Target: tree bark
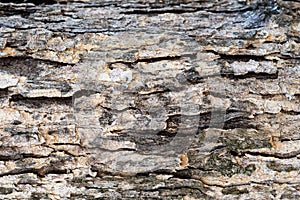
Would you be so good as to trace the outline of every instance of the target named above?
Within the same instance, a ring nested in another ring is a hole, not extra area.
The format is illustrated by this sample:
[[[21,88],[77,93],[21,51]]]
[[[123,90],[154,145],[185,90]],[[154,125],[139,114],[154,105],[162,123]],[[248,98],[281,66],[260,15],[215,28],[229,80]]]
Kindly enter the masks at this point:
[[[0,10],[0,199],[300,199],[300,193],[300,59],[300,5],[299,1],[249,0],[194,1],[190,0],[159,1],[155,0],[131,1],[61,0],[51,1],[20,0],[16,1],[1,1]]]

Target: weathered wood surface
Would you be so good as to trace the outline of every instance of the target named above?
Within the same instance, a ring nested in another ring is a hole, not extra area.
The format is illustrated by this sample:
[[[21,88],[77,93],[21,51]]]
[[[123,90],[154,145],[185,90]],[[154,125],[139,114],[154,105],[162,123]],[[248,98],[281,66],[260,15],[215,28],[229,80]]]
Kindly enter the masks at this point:
[[[24,2],[20,0],[0,2],[0,195],[0,199],[207,199],[300,199],[300,59],[300,5],[299,1],[257,1],[251,0],[191,1],[187,0],[99,1],[94,0],[72,1],[56,0],[40,1],[28,0]]]

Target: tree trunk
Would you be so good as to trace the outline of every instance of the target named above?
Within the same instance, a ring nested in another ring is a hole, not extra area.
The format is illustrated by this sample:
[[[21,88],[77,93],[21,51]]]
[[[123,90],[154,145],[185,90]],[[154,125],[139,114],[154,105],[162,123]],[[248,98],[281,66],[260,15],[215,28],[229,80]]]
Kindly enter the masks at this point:
[[[80,1],[50,0],[44,1],[20,0],[0,2],[0,192],[0,199],[213,199],[300,199],[300,193],[300,46],[300,1],[234,0],[209,1],[175,0],[104,1],[88,0]]]

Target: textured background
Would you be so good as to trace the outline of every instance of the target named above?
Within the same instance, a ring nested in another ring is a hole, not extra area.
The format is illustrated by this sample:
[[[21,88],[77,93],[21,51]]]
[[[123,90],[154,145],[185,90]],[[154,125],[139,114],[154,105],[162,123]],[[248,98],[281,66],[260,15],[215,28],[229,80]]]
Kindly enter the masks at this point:
[[[235,0],[203,1],[178,0],[102,1],[90,0],[6,1],[0,0],[0,199],[184,199],[300,199],[300,193],[300,49],[300,1]]]

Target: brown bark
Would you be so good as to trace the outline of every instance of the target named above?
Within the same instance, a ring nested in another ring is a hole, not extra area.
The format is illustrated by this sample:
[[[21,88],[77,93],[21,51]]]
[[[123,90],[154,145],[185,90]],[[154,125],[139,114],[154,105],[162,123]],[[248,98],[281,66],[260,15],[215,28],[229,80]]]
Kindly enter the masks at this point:
[[[300,151],[300,97],[300,53],[299,48],[300,34],[299,1],[230,0],[212,1],[129,1],[98,1],[94,0],[78,1],[29,1],[0,2],[0,199],[205,199],[300,199],[299,155]]]

